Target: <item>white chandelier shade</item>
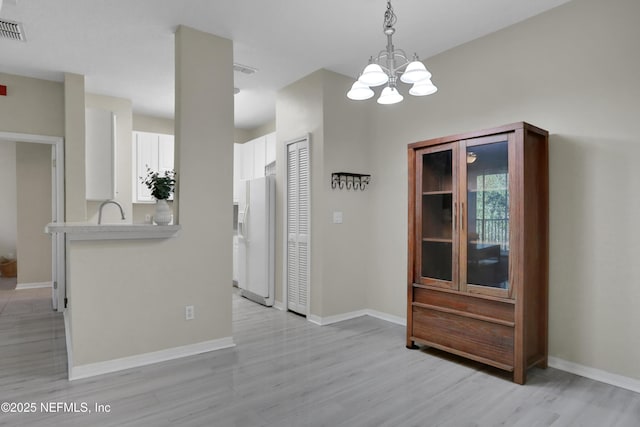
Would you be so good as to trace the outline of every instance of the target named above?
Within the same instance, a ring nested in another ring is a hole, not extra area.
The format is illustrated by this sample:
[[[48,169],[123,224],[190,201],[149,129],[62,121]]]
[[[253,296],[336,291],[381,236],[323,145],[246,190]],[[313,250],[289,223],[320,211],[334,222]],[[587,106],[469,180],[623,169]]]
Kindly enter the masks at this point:
[[[401,102],[404,98],[397,90],[395,87],[387,86],[383,90],[380,96],[376,102],[380,104],[385,105],[395,104]]]
[[[430,79],[420,81],[413,84],[412,88],[409,90],[409,94],[415,96],[423,96],[430,95],[437,92],[437,87],[432,83]]]
[[[369,87],[374,87],[379,86],[385,84],[389,81],[389,76],[385,73],[380,65],[372,63],[367,65],[358,79],[359,82]]]
[[[375,95],[374,91],[368,86],[359,81],[355,81],[347,95],[348,98],[354,100],[364,100],[369,99]]]
[[[401,81],[408,84],[412,84],[430,79],[432,76],[430,72],[426,69],[425,65],[421,62],[416,60],[408,64],[405,70],[400,78]]]
[[[386,105],[401,102],[404,98],[397,89],[397,81],[413,85],[409,91],[411,96],[423,96],[435,93],[438,89],[431,80],[432,75],[415,53],[410,61],[404,51],[394,47],[392,37],[395,32],[394,26],[397,19],[389,0],[387,4],[387,9],[384,16],[383,31],[387,38],[387,44],[386,49],[381,51],[376,57],[371,57],[368,64],[362,72],[347,94],[348,98],[354,100],[365,100],[373,97],[375,92],[370,88],[385,85],[377,102]]]

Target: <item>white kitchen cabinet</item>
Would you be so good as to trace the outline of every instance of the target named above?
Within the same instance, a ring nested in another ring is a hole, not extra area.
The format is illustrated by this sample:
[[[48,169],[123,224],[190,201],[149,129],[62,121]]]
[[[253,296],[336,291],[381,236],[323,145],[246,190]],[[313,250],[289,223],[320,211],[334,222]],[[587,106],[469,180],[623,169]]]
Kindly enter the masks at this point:
[[[276,135],[275,132],[254,139],[241,144],[234,144],[234,173],[233,177],[234,181],[233,194],[234,202],[238,202],[238,186],[241,180],[249,180],[265,176],[265,167],[276,160]]]
[[[158,171],[162,174],[166,171],[172,171],[174,168],[174,135],[158,134]]]
[[[170,135],[133,131],[134,150],[133,173],[134,183],[133,202],[138,203],[153,202],[154,200],[149,189],[141,181],[141,177],[147,176],[147,168],[164,175],[164,171],[170,171],[174,169],[174,136]]]
[[[85,199],[95,201],[113,199],[116,193],[115,178],[115,114],[110,111],[94,108],[86,108],[85,115]]]
[[[241,167],[240,180],[248,180],[254,178],[254,145],[252,141],[241,144]]]
[[[265,150],[266,148],[265,159],[265,166],[268,165],[276,160],[276,132],[265,135],[266,141],[266,145]]]
[[[242,144],[236,144],[239,146],[235,152],[240,158],[239,164],[241,170],[239,175],[241,180],[246,180],[258,178],[265,176],[265,166],[275,161],[276,155],[276,134],[272,133],[254,139]]]
[[[252,178],[259,178],[265,176],[264,170],[266,163],[266,137],[259,137],[249,142],[253,145],[253,173]]]

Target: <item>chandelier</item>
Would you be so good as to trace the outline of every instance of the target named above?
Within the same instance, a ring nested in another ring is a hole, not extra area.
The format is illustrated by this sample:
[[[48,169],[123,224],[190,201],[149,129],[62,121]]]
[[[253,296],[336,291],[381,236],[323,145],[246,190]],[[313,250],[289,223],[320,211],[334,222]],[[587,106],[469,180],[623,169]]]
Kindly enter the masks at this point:
[[[397,20],[390,1],[387,1],[387,9],[384,15],[383,31],[387,38],[387,44],[386,49],[381,51],[375,58],[371,57],[368,64],[362,72],[347,94],[348,98],[354,100],[365,100],[374,96],[374,92],[371,87],[386,85],[377,100],[378,104],[394,104],[402,101],[404,97],[398,92],[397,87],[398,80],[404,83],[412,85],[408,93],[414,96],[423,96],[435,93],[438,89],[431,81],[431,74],[419,60],[417,54],[414,54],[411,62],[404,51],[393,46],[392,36],[395,32],[394,26]]]

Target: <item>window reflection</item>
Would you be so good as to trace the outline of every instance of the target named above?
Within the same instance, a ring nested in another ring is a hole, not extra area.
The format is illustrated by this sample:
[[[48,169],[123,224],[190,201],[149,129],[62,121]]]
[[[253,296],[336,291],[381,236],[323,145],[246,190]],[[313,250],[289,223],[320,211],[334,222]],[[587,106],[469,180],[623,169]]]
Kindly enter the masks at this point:
[[[473,162],[467,161],[467,238],[467,282],[471,284],[508,289],[509,227],[508,143],[504,142],[467,147],[467,159],[474,158]]]

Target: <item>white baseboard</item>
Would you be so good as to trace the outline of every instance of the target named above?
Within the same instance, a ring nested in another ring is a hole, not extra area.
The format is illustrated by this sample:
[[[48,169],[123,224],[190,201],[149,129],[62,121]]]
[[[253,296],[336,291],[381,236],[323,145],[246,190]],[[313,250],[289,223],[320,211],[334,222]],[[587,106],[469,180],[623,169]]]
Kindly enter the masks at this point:
[[[598,369],[582,365],[555,357],[548,357],[548,366],[591,379],[615,386],[640,393],[640,380],[635,379],[612,373]]]
[[[52,282],[38,282],[34,283],[19,283],[17,284],[15,289],[18,290],[32,289],[45,288],[51,288],[52,286]]]
[[[71,375],[70,374],[72,370],[73,362],[73,351],[71,331],[69,315],[69,309],[64,309],[63,313],[65,332],[65,336],[67,355],[67,364],[68,378],[71,379]]]
[[[228,348],[235,346],[232,336],[219,339],[183,346],[132,356],[84,365],[74,366],[69,369],[69,380],[76,380],[119,371],[166,361],[195,355],[207,352]]]
[[[310,314],[310,315],[307,316],[307,320],[312,323],[313,323],[319,326],[322,326],[322,318],[318,316]]]
[[[401,317],[378,311],[374,310],[368,309],[366,314],[372,317],[387,321],[396,324],[403,326],[406,326],[406,318]]]
[[[274,303],[273,307],[281,311],[285,311],[285,308],[283,302],[275,300]]]
[[[365,310],[360,310],[331,316],[322,317],[315,315],[308,315],[307,320],[320,326],[324,326],[363,316],[367,314]]]

